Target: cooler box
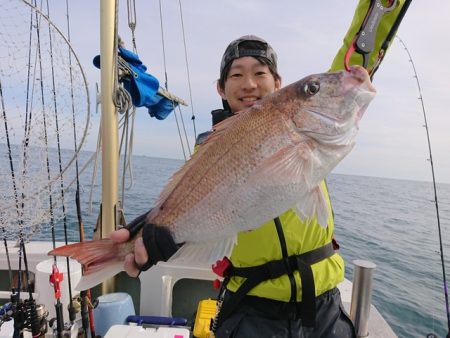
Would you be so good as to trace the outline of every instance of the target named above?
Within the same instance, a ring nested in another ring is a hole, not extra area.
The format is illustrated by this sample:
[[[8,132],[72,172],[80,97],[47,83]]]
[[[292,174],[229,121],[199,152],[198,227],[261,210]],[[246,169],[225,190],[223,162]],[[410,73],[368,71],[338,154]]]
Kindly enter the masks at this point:
[[[190,332],[188,329],[182,328],[162,327],[156,328],[145,328],[141,326],[121,325],[114,325],[109,329],[104,338],[190,338]]]

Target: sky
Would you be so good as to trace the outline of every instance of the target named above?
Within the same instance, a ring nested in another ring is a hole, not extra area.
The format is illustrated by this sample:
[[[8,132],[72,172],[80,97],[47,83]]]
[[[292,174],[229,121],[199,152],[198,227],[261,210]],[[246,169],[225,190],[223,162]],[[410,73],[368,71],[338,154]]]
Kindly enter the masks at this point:
[[[183,108],[182,112],[191,148],[195,138],[190,116],[194,111],[197,133],[211,129],[211,110],[222,107],[216,89],[220,59],[225,48],[231,40],[246,34],[255,34],[267,40],[277,52],[284,86],[311,74],[327,71],[352,20],[357,1],[324,0],[319,2],[292,0],[277,1],[267,0],[232,0],[222,1],[200,0],[165,0],[160,2],[155,0],[136,0],[136,41],[138,54],[151,73],[163,83],[167,72],[168,88],[172,93],[190,102],[192,97],[192,107]],[[361,122],[355,148],[335,169],[334,173],[351,174],[425,181],[431,181],[432,175],[423,113],[411,64],[403,47],[396,39],[373,80],[378,92]],[[450,11],[450,2],[443,0],[413,1],[397,33],[409,48],[419,78],[429,130],[436,181],[450,183],[450,135],[450,67],[448,63],[450,48],[449,44],[450,26],[447,16]],[[100,73],[92,64],[92,58],[99,53],[100,44],[99,21],[99,1],[80,0],[68,2],[72,44],[86,73],[91,93],[91,100],[95,102],[95,86],[99,81]],[[163,121],[150,118],[144,108],[139,108],[134,143],[134,154],[150,156],[183,159],[174,115]],[[119,33],[128,49],[132,49],[131,31],[128,26],[127,1],[119,0]],[[93,106],[93,122],[86,149],[91,150],[95,148],[99,119]],[[50,1],[53,14],[65,13],[65,1]],[[186,50],[184,45],[179,3],[181,4]],[[54,22],[64,28],[66,24],[54,15]],[[186,65],[185,51],[189,70],[190,85]],[[164,54],[162,44],[162,34],[164,38]],[[161,25],[160,12],[163,20]]]

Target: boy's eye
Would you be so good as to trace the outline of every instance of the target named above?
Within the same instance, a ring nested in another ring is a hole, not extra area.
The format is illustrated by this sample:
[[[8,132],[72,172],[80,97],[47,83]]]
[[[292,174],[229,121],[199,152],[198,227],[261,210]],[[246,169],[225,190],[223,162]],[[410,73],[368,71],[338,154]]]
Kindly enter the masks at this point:
[[[239,77],[242,75],[239,73],[234,73],[230,74],[230,77]]]

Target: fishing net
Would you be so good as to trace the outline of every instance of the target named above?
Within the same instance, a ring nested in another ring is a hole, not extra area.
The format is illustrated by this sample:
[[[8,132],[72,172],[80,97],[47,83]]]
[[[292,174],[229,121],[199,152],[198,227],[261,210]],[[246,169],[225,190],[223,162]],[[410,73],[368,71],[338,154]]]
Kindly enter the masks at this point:
[[[28,241],[39,229],[51,227],[65,217],[65,200],[75,201],[69,195],[74,193],[75,188],[72,184],[76,173],[75,164],[86,137],[89,126],[89,96],[85,76],[77,57],[68,40],[44,12],[49,12],[45,9],[38,9],[24,1],[16,0],[2,0],[0,4],[0,39],[2,43],[0,50],[0,203],[0,223],[2,235],[11,240],[17,240],[21,236]]]

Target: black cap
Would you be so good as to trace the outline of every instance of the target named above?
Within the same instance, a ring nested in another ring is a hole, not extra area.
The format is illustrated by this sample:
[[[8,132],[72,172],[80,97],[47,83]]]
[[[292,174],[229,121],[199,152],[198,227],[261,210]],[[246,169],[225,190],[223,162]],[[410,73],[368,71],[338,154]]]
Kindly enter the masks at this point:
[[[231,42],[226,49],[223,55],[220,66],[220,72],[221,76],[225,67],[231,62],[235,59],[246,56],[257,56],[266,58],[276,69],[277,67],[277,56],[273,48],[263,39],[253,35],[247,35],[239,38]],[[254,41],[260,44],[261,48],[251,48],[239,47],[242,43],[249,41]]]

